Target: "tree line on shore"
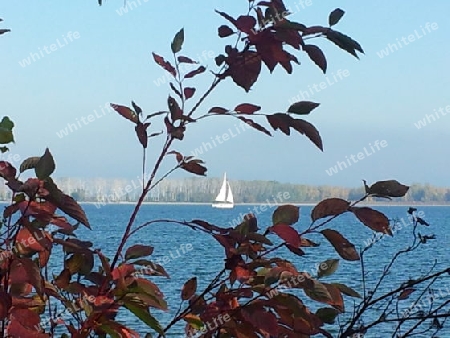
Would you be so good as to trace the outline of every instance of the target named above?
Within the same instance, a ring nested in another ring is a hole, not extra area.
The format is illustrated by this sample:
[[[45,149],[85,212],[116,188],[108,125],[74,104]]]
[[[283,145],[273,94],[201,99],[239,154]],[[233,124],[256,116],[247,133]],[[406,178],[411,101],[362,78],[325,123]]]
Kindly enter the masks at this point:
[[[335,186],[318,186],[303,184],[282,183],[275,181],[237,181],[230,181],[236,203],[262,203],[273,200],[280,192],[290,197],[282,203],[314,203],[326,198],[335,197],[350,200],[356,200],[364,195],[364,187],[361,182],[361,186],[352,188]],[[58,186],[80,202],[135,202],[143,188],[137,180],[95,178],[91,179],[61,178],[56,180]],[[222,178],[186,178],[184,179],[168,179],[163,182],[147,196],[146,202],[173,202],[208,203],[213,201],[219,190],[222,183]],[[412,184],[408,193],[404,197],[395,199],[399,203],[419,203],[442,204],[450,203],[450,188],[438,187],[427,184]],[[0,198],[5,201],[10,200],[11,196],[5,187],[0,187]]]

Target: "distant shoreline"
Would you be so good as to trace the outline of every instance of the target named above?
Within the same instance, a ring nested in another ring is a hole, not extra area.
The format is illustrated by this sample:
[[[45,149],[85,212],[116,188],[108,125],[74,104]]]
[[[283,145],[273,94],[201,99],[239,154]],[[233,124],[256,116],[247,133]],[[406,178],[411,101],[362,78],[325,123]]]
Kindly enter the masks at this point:
[[[433,206],[446,207],[450,206],[450,203],[444,203],[440,202],[435,204],[433,204],[426,202],[411,202],[413,203],[395,202],[390,203],[382,202],[366,202],[364,203],[360,203],[357,205],[364,206],[368,205],[373,206],[402,206],[406,207],[423,206]],[[211,205],[211,203],[203,202],[143,202],[144,205],[207,205]],[[302,206],[315,206],[318,202],[314,203],[298,202],[292,202],[288,201],[285,203],[271,203],[272,206],[277,205],[277,206],[286,204],[290,204]],[[235,206],[262,205],[268,205],[268,202],[257,202],[253,203],[234,203]],[[110,205],[108,204],[117,205],[121,204],[128,205],[133,205],[138,202],[109,202],[104,205]],[[81,204],[97,204],[100,202],[83,201],[85,202],[78,202]]]
[[[380,206],[387,207],[391,206],[408,207],[423,206],[430,207],[434,206],[439,207],[450,207],[450,202],[448,203],[436,202],[438,203],[422,202],[413,202],[409,203],[401,202],[396,202],[394,201],[390,203],[388,202],[365,202],[357,204],[360,206]],[[211,203],[203,202],[143,202],[143,205],[207,205],[211,205]],[[301,206],[316,206],[319,202],[312,203],[310,202],[294,202],[288,201],[285,203],[271,203],[270,202],[270,206],[278,206],[288,204],[296,205]],[[265,205],[269,205],[269,203],[265,202],[257,202],[253,203],[235,203],[234,206],[244,206]],[[130,205],[134,205],[138,202],[130,202],[122,201],[120,202],[106,202],[105,205]],[[101,202],[83,201],[77,202],[82,205],[91,205],[98,204]],[[8,204],[12,201],[0,201],[0,203]],[[103,207],[104,205],[100,205]]]

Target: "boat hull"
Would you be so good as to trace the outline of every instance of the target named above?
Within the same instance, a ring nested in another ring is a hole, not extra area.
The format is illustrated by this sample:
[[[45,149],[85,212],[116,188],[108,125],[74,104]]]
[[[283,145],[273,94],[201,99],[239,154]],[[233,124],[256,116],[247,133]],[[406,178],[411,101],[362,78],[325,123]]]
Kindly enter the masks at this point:
[[[213,203],[212,206],[213,208],[226,209],[230,209],[234,207],[234,204],[232,203],[225,203],[222,202],[218,203]]]

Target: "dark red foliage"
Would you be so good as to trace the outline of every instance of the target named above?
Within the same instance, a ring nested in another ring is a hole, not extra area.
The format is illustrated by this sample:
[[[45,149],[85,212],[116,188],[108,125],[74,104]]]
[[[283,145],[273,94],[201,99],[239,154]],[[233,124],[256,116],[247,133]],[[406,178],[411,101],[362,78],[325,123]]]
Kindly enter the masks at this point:
[[[305,337],[319,334],[331,338],[324,325],[344,310],[343,295],[354,296],[359,294],[343,284],[323,283],[305,271],[299,271],[289,260],[276,257],[276,251],[280,248],[302,257],[306,250],[314,250],[318,245],[305,237],[319,230],[311,227],[301,234],[295,228],[300,220],[299,206],[285,205],[276,208],[272,215],[272,223],[264,224],[253,214],[245,215],[237,226],[223,227],[199,219],[172,222],[214,237],[218,247],[224,247],[223,269],[208,286],[194,276],[180,286],[180,315],[164,329],[155,317],[154,310],[167,311],[169,307],[157,283],[158,278],[170,276],[164,267],[152,260],[155,248],[148,242],[129,245],[128,241],[136,229],[151,225],[151,221],[136,227],[136,216],[146,196],[164,176],[159,171],[168,155],[175,155],[175,169],[182,169],[195,175],[206,176],[207,168],[202,160],[172,150],[173,142],[184,140],[187,127],[203,118],[219,115],[236,118],[257,130],[271,136],[271,132],[256,120],[263,114],[272,128],[289,136],[292,129],[308,137],[318,148],[323,149],[322,140],[316,128],[305,120],[292,118],[291,114],[306,115],[318,107],[319,103],[304,101],[295,103],[284,113],[262,114],[260,105],[234,102],[232,109],[215,106],[201,116],[199,107],[220,82],[230,78],[247,92],[256,84],[264,64],[271,73],[279,65],[290,75],[298,59],[292,52],[304,52],[325,73],[327,68],[327,58],[318,46],[305,43],[305,36],[322,36],[354,56],[363,51],[360,45],[349,37],[328,27],[316,26],[309,27],[287,19],[289,14],[283,0],[272,0],[256,3],[254,10],[235,18],[224,12],[216,12],[230,24],[218,27],[218,35],[223,38],[236,34],[240,38],[234,46],[226,45],[225,52],[214,59],[220,70],[210,72],[215,80],[203,95],[198,95],[196,87],[186,87],[186,81],[206,72],[207,68],[202,65],[186,73],[181,71],[181,64],[198,64],[192,58],[180,55],[185,35],[183,27],[177,32],[170,45],[173,56],[172,62],[153,52],[153,60],[174,78],[168,83],[173,96],[168,96],[166,108],[144,117],[142,108],[131,100],[131,107],[115,104],[110,105],[117,113],[134,124],[134,130],[142,148],[149,148],[149,138],[164,134],[165,140],[135,210],[131,216],[113,257],[107,257],[94,243],[75,237],[80,223],[90,229],[91,225],[85,212],[76,200],[59,189],[52,179],[56,164],[48,148],[43,155],[28,158],[20,165],[19,172],[34,169],[36,176],[21,182],[12,163],[0,160],[0,174],[14,194],[11,204],[5,208],[2,234],[0,268],[0,316],[9,337],[51,337],[62,330],[74,337],[106,336],[135,337],[140,336],[117,317],[119,311],[127,310],[151,330],[163,337],[174,322],[186,321],[186,333],[196,334],[209,323],[217,323],[205,336],[253,337],[262,336]],[[351,211],[363,224],[376,231],[389,233],[390,229],[383,214],[368,208],[358,208],[344,200],[328,199],[318,204],[310,215],[315,227],[319,219]],[[349,261],[360,259],[355,247],[337,231],[326,229],[320,232],[331,244],[341,257]],[[408,188],[395,181],[376,182],[367,193],[393,197],[405,194]],[[337,8],[329,17],[330,27],[338,23],[345,13]],[[60,249],[61,266],[48,268],[52,255]],[[327,308],[312,313],[307,302],[326,304]],[[149,119],[160,120],[163,127],[151,133]],[[285,285],[302,290],[301,297],[282,290]],[[398,293],[398,300],[407,299],[413,288]],[[3,120],[6,132],[11,132],[13,122]],[[68,317],[58,319],[61,308]],[[191,99],[197,96],[199,100],[191,105]],[[426,224],[422,218],[416,218],[416,222]]]

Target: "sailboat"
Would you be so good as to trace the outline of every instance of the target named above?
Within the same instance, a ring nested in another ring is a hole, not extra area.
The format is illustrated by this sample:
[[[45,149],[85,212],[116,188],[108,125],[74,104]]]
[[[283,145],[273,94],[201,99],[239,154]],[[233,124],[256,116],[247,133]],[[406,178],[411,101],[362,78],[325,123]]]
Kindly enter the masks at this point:
[[[225,209],[229,209],[234,207],[234,201],[233,196],[229,182],[228,182],[226,177],[226,173],[225,172],[222,185],[218,195],[212,205],[212,207],[217,208]]]

